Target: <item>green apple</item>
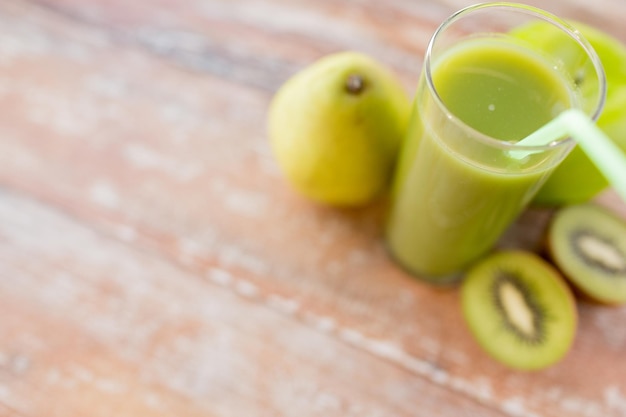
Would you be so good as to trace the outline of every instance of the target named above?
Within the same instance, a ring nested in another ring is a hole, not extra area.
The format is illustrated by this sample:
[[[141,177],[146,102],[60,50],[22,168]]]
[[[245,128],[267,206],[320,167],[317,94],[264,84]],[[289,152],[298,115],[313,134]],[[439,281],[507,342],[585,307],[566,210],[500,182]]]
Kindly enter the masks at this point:
[[[388,185],[395,163],[398,150],[406,129],[410,112],[409,98],[401,84],[390,70],[372,58],[360,53],[349,51],[326,56],[296,74],[282,85],[271,102],[268,115],[268,133],[272,148],[278,164],[284,175],[294,188],[303,195],[319,203],[336,206],[358,206],[367,204],[384,192]]]
[[[605,70],[607,81],[607,95],[604,109],[597,121],[597,125],[622,149],[626,150],[626,47],[616,39],[596,28],[577,22],[570,22],[589,42],[598,54]],[[577,146],[553,173],[533,200],[536,205],[558,206],[585,202],[591,199],[608,186],[608,182],[582,150]],[[562,33],[550,29],[549,25],[541,23],[532,23],[514,31],[515,36],[525,39],[549,53],[563,46]]]

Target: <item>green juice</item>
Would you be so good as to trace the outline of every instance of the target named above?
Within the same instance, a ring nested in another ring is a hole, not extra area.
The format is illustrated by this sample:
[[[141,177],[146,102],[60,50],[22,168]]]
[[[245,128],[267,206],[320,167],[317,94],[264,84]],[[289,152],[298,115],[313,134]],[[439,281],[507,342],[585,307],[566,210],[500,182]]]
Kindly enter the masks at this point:
[[[461,128],[455,128],[447,113],[439,107],[434,99],[423,99],[428,94],[423,82],[418,91],[412,123],[401,154],[392,193],[392,202],[387,228],[387,244],[393,256],[410,271],[423,278],[441,282],[453,279],[472,262],[490,250],[504,231],[528,203],[556,164],[543,163],[540,158],[522,163],[510,157],[507,150],[475,138],[484,135],[503,141],[518,141],[573,105],[571,91],[564,77],[543,58],[515,44],[495,38],[465,41],[448,52],[432,64],[432,80],[439,97],[450,113],[466,125]]]

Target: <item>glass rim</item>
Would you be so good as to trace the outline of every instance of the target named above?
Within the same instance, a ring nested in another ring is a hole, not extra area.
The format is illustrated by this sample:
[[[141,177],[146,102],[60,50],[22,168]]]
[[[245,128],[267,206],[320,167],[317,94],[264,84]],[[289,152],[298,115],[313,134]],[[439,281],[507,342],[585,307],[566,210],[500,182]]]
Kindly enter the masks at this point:
[[[541,19],[555,26],[564,32],[581,46],[591,61],[597,75],[600,89],[598,101],[594,111],[590,116],[593,121],[597,120],[603,109],[606,101],[607,85],[605,72],[599,56],[586,38],[573,26],[566,21],[542,9],[525,4],[509,2],[488,2],[471,5],[461,9],[451,15],[439,25],[433,34],[427,46],[424,63],[425,78],[427,85],[437,104],[451,121],[471,132],[475,138],[491,146],[509,150],[514,149],[532,151],[547,151],[561,146],[573,144],[574,140],[568,136],[553,141],[546,145],[527,146],[498,139],[477,130],[467,124],[451,112],[441,98],[434,84],[432,76],[432,53],[437,39],[442,32],[455,22],[476,11],[489,8],[521,12]]]

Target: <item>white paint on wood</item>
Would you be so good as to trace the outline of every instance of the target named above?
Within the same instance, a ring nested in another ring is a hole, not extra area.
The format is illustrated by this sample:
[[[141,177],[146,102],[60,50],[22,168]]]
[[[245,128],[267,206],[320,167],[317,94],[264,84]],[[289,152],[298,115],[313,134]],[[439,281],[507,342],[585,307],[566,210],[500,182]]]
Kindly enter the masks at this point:
[[[203,168],[188,161],[179,161],[171,157],[164,155],[149,147],[139,143],[130,143],[125,145],[122,151],[123,156],[132,168],[141,171],[150,171],[160,173],[179,181],[183,182],[187,182],[196,178],[204,172]]]
[[[621,415],[626,415],[626,386],[618,386],[612,385],[605,388],[604,393],[604,397],[605,401],[609,408],[617,412],[621,413]]]
[[[232,213],[254,219],[261,219],[266,218],[267,210],[269,206],[268,195],[264,192],[257,192],[231,188],[222,197],[226,208],[230,210]]]
[[[283,296],[271,294],[267,298],[266,302],[268,306],[284,314],[291,315],[295,314],[299,310],[300,306],[298,302],[292,299],[287,298]]]
[[[208,272],[208,276],[211,281],[219,285],[224,287],[228,286],[233,282],[233,278],[230,272],[217,268],[211,268]]]
[[[594,312],[593,319],[594,324],[601,332],[605,343],[611,348],[619,352],[623,352],[626,347],[626,306],[621,307],[605,308],[599,309]]]
[[[88,191],[91,201],[107,209],[118,209],[120,204],[120,197],[117,190],[111,182],[106,180],[100,179],[92,184]]]
[[[259,288],[254,284],[250,282],[241,279],[236,282],[235,287],[234,286],[236,292],[240,295],[246,298],[256,298],[259,294]]]

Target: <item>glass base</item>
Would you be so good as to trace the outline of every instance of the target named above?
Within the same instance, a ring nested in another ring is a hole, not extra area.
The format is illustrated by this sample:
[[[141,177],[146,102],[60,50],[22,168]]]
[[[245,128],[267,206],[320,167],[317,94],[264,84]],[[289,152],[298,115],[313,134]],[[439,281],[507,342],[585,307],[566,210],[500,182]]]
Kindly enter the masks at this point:
[[[423,282],[440,287],[455,287],[461,282],[464,276],[464,270],[456,271],[449,274],[434,276],[420,271],[407,265],[400,259],[393,252],[385,240],[384,246],[388,255],[394,263],[411,276],[414,280]]]

